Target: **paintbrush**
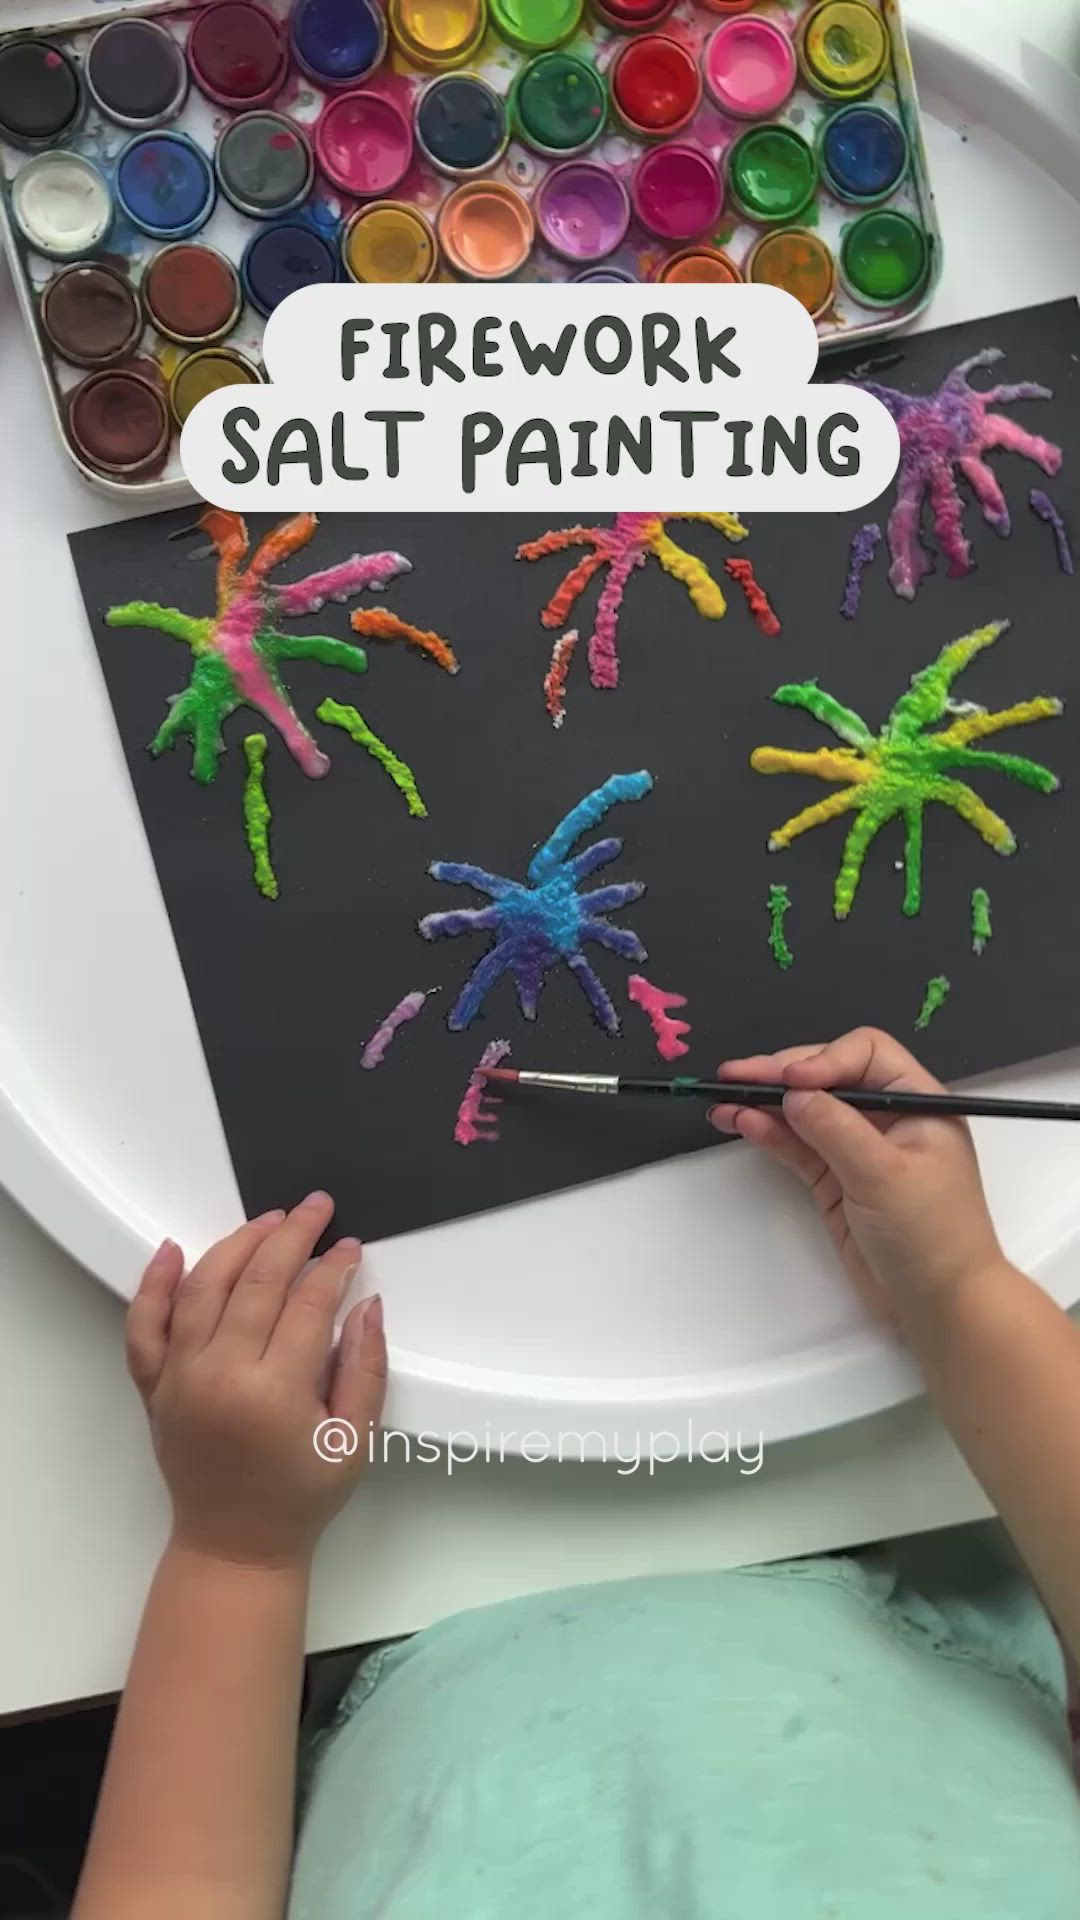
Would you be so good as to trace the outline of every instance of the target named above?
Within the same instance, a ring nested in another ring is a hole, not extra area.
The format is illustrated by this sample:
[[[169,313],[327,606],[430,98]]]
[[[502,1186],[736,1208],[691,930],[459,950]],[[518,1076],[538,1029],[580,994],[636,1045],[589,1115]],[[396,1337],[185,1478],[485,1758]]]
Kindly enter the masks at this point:
[[[556,1074],[497,1067],[476,1069],[489,1082],[581,1094],[625,1095],[638,1094],[702,1098],[715,1105],[720,1103],[759,1108],[781,1107],[785,1094],[795,1089],[776,1084],[708,1080],[689,1075],[663,1079],[572,1073]],[[836,1087],[827,1090],[841,1102],[865,1112],[1070,1121],[1080,1121],[1080,1104],[978,1096]]]

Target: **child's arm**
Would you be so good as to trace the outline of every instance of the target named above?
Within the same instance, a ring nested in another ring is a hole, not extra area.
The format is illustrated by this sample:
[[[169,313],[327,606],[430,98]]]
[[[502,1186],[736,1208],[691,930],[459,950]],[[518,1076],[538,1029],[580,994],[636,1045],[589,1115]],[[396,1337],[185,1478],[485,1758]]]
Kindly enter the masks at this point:
[[[147,1270],[128,1317],[128,1363],[149,1415],[156,1453],[173,1500],[173,1531],[151,1588],[120,1710],[72,1920],[282,1920],[293,1842],[293,1796],[309,1570],[318,1535],[351,1490],[366,1456],[366,1435],[381,1413],[386,1363],[379,1299],[362,1302],[348,1316],[328,1387],[325,1382],[336,1311],[361,1254],[358,1242],[343,1240],[298,1279],[334,1209],[327,1196],[315,1195],[292,1212],[255,1220],[212,1249],[185,1278],[180,1250],[167,1241]],[[324,1461],[312,1445],[315,1428],[331,1415],[351,1421],[363,1442],[351,1460]]]
[[[917,1356],[942,1416],[1015,1540],[1074,1658],[1080,1659],[1080,1330],[1039,1288],[1005,1259],[989,1216],[970,1133],[961,1121],[934,1118],[870,1119],[820,1090],[843,1085],[934,1091],[941,1086],[891,1037],[865,1028],[828,1045],[724,1064],[720,1076],[750,1080],[783,1079],[794,1091],[785,1099],[783,1117],[721,1105],[711,1117],[721,1131],[737,1131],[792,1169],[808,1188],[853,1283],[871,1306],[893,1323]]]

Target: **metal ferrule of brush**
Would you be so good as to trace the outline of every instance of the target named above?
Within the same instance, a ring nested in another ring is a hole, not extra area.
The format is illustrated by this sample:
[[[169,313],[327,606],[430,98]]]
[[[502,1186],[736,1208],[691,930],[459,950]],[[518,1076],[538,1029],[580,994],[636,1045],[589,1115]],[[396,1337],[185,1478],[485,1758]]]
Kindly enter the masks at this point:
[[[615,1094],[619,1091],[619,1076],[584,1074],[556,1074],[528,1071],[519,1071],[517,1084],[521,1086],[528,1085],[586,1093]]]

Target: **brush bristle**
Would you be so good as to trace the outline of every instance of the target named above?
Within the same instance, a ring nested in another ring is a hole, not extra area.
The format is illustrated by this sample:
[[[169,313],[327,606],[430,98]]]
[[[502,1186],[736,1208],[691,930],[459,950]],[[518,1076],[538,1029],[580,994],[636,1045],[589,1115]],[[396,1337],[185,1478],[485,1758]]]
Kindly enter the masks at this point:
[[[481,1067],[476,1070],[484,1078],[507,1083],[514,1083],[519,1079],[517,1070],[494,1066],[496,1067]]]

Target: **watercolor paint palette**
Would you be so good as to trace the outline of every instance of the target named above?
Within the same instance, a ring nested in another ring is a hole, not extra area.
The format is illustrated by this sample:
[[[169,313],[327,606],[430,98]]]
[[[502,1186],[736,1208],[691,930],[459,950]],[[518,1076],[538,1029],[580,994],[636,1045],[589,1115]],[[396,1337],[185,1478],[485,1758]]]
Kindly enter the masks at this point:
[[[25,315],[37,341],[60,435],[87,480],[122,497],[160,503],[187,489],[178,460],[178,428],[201,396],[218,385],[259,381],[264,318],[294,287],[335,280],[762,281],[787,287],[814,315],[824,347],[893,333],[927,304],[942,268],[908,51],[896,0],[804,0],[792,6],[731,0],[386,0],[205,0],[195,7],[98,8],[86,23],[0,39],[0,217]]]

